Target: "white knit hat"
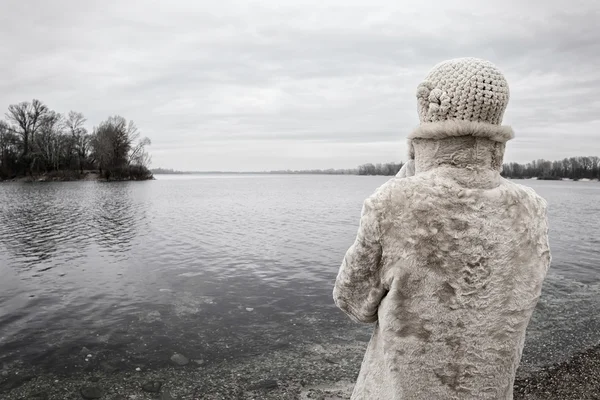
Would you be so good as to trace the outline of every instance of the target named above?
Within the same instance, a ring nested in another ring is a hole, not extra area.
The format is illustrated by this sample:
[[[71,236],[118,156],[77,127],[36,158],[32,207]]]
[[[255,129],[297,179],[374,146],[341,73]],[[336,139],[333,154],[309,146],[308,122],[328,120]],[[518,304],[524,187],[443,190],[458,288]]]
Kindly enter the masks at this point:
[[[408,136],[409,142],[410,156],[414,159],[414,152],[410,140],[417,138],[440,139],[445,137],[469,135],[483,137],[500,142],[505,142],[513,138],[514,134],[511,127],[500,125],[509,99],[509,89],[507,81],[495,65],[490,62],[475,58],[457,58],[439,63],[432,69],[417,89],[418,109],[420,126]]]

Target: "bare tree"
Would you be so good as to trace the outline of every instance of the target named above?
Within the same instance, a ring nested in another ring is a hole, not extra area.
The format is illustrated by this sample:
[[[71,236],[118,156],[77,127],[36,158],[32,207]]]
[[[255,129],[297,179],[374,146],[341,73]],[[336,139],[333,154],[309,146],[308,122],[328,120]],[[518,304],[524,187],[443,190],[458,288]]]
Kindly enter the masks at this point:
[[[18,159],[19,150],[18,145],[19,140],[17,134],[15,134],[6,122],[0,120],[0,179],[10,177],[14,175]]]
[[[18,104],[10,105],[7,113],[6,114],[7,119],[17,125],[17,133],[21,136],[23,144],[23,156],[27,156],[30,149],[30,139],[36,134],[49,110],[47,106],[37,99],[33,99],[32,103],[26,102],[22,102]]]
[[[44,115],[37,134],[34,138],[33,144],[33,148],[31,152],[32,158],[32,163],[41,164],[46,171],[51,170],[60,170],[61,160],[66,158],[66,150],[68,146],[68,139],[64,134],[65,123],[62,115],[53,111],[50,111]]]
[[[92,157],[97,164],[101,174],[103,169],[110,168],[112,157],[112,143],[111,139],[112,133],[109,128],[101,125],[100,127],[94,128],[90,142],[92,150]]]
[[[145,148],[151,144],[151,140],[145,136],[135,144],[132,148],[129,154],[128,165],[135,165],[142,166],[148,168],[151,161],[151,158]]]
[[[86,157],[87,157],[89,137],[86,128],[83,126],[86,120],[83,114],[79,112],[70,111],[65,122],[66,128],[71,136],[71,146],[68,150],[67,161],[70,167],[70,159],[74,151],[78,161],[78,166],[81,173],[83,172],[83,163]]]
[[[590,158],[592,165],[592,177],[598,179],[600,179],[600,157],[596,156],[592,156],[588,158]]]

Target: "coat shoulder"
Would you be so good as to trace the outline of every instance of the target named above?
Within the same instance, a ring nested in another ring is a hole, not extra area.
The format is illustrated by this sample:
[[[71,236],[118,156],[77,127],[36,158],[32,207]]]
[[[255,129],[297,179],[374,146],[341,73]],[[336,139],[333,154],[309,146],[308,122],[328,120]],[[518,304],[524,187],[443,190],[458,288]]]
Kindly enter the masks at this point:
[[[390,199],[394,199],[394,202],[398,202],[402,203],[402,200],[407,199],[411,196],[411,194],[418,185],[416,183],[414,178],[407,178],[393,177],[375,190],[373,194],[367,198],[367,201],[376,209],[380,210],[390,204]]]
[[[548,205],[546,200],[537,193],[535,191],[533,188],[523,185],[515,183],[503,178],[503,185],[522,202],[526,203],[536,209],[541,213],[545,214]]]

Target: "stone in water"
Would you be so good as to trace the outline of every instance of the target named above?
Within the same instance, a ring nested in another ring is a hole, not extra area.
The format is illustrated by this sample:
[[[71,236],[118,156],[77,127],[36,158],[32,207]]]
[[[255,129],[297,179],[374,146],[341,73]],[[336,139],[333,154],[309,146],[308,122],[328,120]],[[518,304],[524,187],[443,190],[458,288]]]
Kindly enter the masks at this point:
[[[148,382],[147,382],[142,385],[142,389],[147,392],[154,393],[158,393],[160,390],[162,386],[162,382],[158,381],[150,381]]]
[[[90,387],[85,387],[81,388],[80,393],[83,398],[88,400],[93,399],[100,399],[102,396],[102,391],[99,387],[93,386],[88,386]]]
[[[272,379],[266,379],[268,380],[263,380],[256,383],[248,387],[249,390],[262,390],[260,389],[266,390],[270,390],[275,389],[279,386],[277,381]]]
[[[182,355],[177,353],[176,353],[171,357],[171,361],[172,361],[178,365],[183,366],[188,364],[189,363],[189,359]]]
[[[160,400],[174,400],[176,399],[172,396],[168,390],[165,390],[161,395]]]

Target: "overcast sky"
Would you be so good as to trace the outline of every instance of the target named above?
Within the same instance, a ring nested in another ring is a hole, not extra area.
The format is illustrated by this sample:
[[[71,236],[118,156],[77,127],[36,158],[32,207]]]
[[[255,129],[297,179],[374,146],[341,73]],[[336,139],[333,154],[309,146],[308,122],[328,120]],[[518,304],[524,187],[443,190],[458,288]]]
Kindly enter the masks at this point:
[[[415,95],[417,86],[434,64],[449,58],[469,56],[490,59],[506,74],[512,96],[503,122],[513,126],[517,138],[508,144],[505,160],[523,162],[538,158],[555,159],[577,155],[600,155],[600,0],[463,1],[287,0],[233,1],[179,0],[85,0],[3,0],[0,9],[0,109],[6,110],[9,104],[38,98],[58,112],[81,111],[87,118],[88,130],[108,116],[118,114],[135,121],[142,133],[151,138],[152,166],[189,170],[255,170],[353,167],[362,163],[406,160],[405,136],[418,124]]]

